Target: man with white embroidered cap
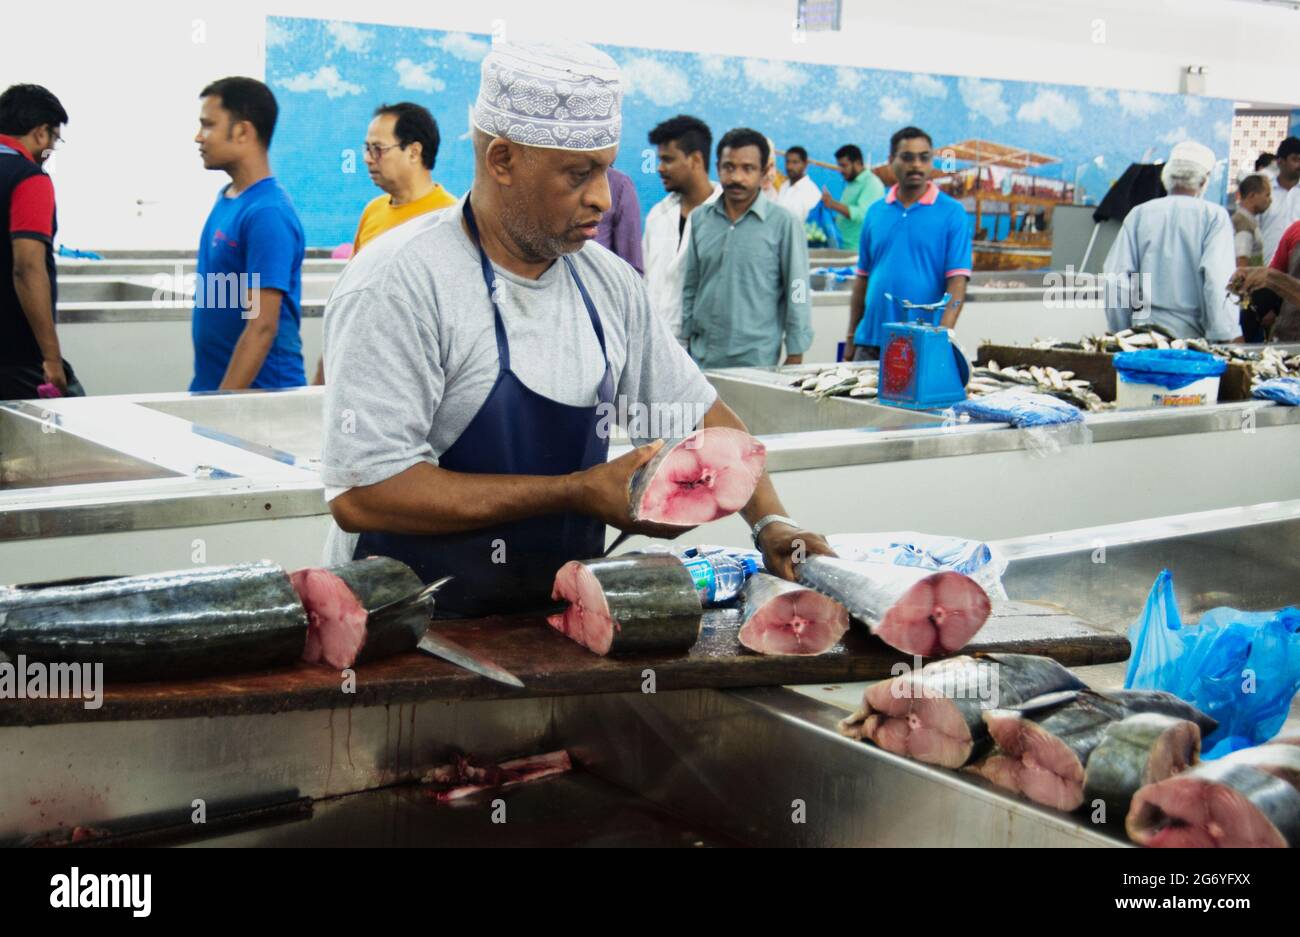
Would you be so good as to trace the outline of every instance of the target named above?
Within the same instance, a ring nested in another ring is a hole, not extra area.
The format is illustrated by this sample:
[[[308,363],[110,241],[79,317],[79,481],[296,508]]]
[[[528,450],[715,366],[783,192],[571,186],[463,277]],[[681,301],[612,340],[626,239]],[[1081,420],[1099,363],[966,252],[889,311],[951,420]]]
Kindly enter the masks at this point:
[[[1229,301],[1225,289],[1236,268],[1232,221],[1224,208],[1201,198],[1217,162],[1212,150],[1192,140],[1175,145],[1161,173],[1167,196],[1141,203],[1128,214],[1103,266],[1109,282],[1119,287],[1108,292],[1107,321],[1112,332],[1148,322],[1162,327],[1178,338],[1202,337],[1217,342],[1242,341],[1238,307]]]
[[[702,413],[702,424],[743,428],[650,308],[642,281],[629,266],[592,241],[611,200],[606,175],[616,155],[621,125],[621,75],[612,59],[588,45],[572,43],[499,43],[483,61],[480,93],[472,112],[475,177],[470,191],[456,207],[410,222],[371,245],[342,274],[325,312],[326,402],[322,475],[336,525],[327,544],[327,562],[369,555],[389,555],[412,565],[425,581],[449,574],[455,579],[438,597],[441,612],[470,615],[532,608],[547,602],[553,573],[566,561],[601,555],[608,528],[673,537],[681,530],[634,524],[629,515],[627,483],[662,443],[634,436],[638,448],[607,462],[609,417],[626,411],[687,413],[691,426],[655,427],[660,437],[688,432]],[[754,527],[770,568],[789,577],[797,544],[809,553],[830,552],[823,539],[790,521],[766,476],[742,516]]]

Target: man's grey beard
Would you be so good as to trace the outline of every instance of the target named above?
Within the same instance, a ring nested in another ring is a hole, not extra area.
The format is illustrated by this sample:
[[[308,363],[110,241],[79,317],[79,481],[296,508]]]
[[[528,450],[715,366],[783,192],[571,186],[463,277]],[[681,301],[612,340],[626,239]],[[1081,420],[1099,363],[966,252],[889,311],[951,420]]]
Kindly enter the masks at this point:
[[[501,218],[505,232],[526,260],[536,262],[555,259],[575,249],[562,238],[547,234],[531,219],[521,212],[517,211],[508,199],[504,199],[502,203]]]

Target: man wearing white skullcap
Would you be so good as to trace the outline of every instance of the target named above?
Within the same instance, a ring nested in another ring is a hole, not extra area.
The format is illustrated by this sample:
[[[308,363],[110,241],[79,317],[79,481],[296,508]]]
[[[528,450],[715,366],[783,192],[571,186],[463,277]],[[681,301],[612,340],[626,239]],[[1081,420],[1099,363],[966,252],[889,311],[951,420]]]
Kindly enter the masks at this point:
[[[1161,174],[1168,195],[1140,204],[1129,213],[1103,265],[1108,284],[1107,320],[1111,331],[1147,324],[1159,325],[1178,338],[1201,337],[1220,342],[1242,340],[1239,308],[1227,299],[1226,286],[1235,269],[1233,226],[1226,209],[1201,198],[1217,163],[1213,151],[1199,143],[1186,140],[1174,146]]]
[[[587,44],[499,43],[483,61],[479,96],[471,112],[475,175],[470,192],[456,205],[405,224],[377,238],[344,269],[325,311],[326,400],[322,476],[336,526],[327,541],[327,563],[378,554],[404,560],[427,582],[449,574],[454,580],[438,594],[438,611],[465,616],[548,606],[554,574],[566,561],[600,556],[606,548],[607,528],[671,537],[684,530],[633,522],[628,497],[631,476],[662,447],[657,438],[684,435],[699,425],[744,428],[673,337],[663,319],[652,313],[642,280],[630,266],[593,241],[611,198],[607,179],[621,134],[622,74],[611,58]],[[792,579],[793,550],[830,553],[824,539],[790,522],[767,476],[741,514],[754,526],[769,569]],[[609,434],[621,424],[638,447],[608,462]]]

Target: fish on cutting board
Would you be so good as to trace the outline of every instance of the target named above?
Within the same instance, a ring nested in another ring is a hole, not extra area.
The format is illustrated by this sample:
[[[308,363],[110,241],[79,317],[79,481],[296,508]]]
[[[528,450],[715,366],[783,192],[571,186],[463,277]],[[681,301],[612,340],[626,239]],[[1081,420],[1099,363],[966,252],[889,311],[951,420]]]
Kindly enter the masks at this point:
[[[307,615],[286,571],[268,561],[119,577],[97,582],[32,589],[0,589],[0,653],[16,659],[18,655],[48,663],[103,664],[104,680],[111,682],[151,681],[270,669],[291,664],[302,655],[308,628]]]
[[[1100,691],[1084,689],[1048,695],[982,713],[989,735],[998,746],[976,770],[992,782],[1043,805],[1066,811],[1073,811],[1084,803],[1085,764],[1102,739],[1108,726],[1134,713],[1155,712],[1195,723],[1204,735],[1217,729],[1217,722],[1172,694],[1161,691],[1137,690]]]
[[[683,527],[696,526],[735,513],[748,503],[765,469],[766,449],[762,442],[745,432],[730,427],[711,427],[699,430],[682,439],[666,443],[655,456],[635,473],[629,485],[629,500],[632,519]]]
[[[931,662],[924,667],[867,687],[861,708],[840,723],[841,734],[869,741],[890,752],[941,767],[960,768],[988,745],[987,728],[982,716],[986,709],[1011,705],[1052,692],[1083,689],[1084,685],[1073,673],[1051,658],[1034,655],[998,653],[978,657],[962,656]]]
[[[290,578],[307,612],[308,628],[302,659],[310,663],[322,663],[337,669],[344,669],[373,660],[413,650],[429,625],[430,617],[427,605],[398,608],[372,615],[374,611],[420,591],[423,585],[417,574],[406,564],[388,557],[372,557],[325,568],[306,568],[292,573]]]
[[[268,561],[114,578],[82,584],[0,590],[0,653],[53,663],[103,663],[105,680],[119,682],[184,678],[273,669],[301,660],[342,668],[413,649],[428,623],[427,608],[403,609],[371,618],[368,612],[419,590],[422,584],[412,569],[395,560],[375,557],[325,569],[304,569],[291,574]]]
[[[1090,808],[1099,801],[1105,805],[1105,822],[1122,824],[1129,810],[1133,795],[1142,787],[1179,774],[1197,762],[1201,748],[1201,731],[1195,722],[1159,713],[1148,712],[1129,716],[1106,726],[1100,742],[1088,758],[1084,776],[1084,805]]]
[[[817,555],[795,564],[799,582],[839,602],[884,642],[907,653],[928,656],[949,653],[960,649],[977,633],[989,616],[992,607],[984,589],[962,573],[880,563],[859,562]]]
[[[565,610],[547,617],[551,627],[599,655],[685,651],[697,643],[703,619],[703,607],[692,575],[675,555],[663,554],[622,554],[617,556],[566,563],[556,574],[551,598],[569,603]]]
[[[1210,847],[1227,848],[1256,847],[1286,848],[1300,846],[1300,739],[1293,737],[1234,752],[1138,790],[1125,821],[1129,839],[1140,845],[1161,848]]]
[[[821,654],[833,647],[849,629],[848,611],[838,602],[817,592],[760,571],[748,579],[741,593],[742,626],[738,638],[743,646],[762,654],[807,656]]]

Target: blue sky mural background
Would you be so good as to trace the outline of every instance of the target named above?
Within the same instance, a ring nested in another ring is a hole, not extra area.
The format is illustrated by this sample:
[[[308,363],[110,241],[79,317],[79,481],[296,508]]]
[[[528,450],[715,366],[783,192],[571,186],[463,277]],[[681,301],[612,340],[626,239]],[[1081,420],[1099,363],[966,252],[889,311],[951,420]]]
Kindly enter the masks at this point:
[[[717,138],[727,128],[747,124],[769,135],[779,150],[800,143],[816,159],[834,162],[833,152],[844,143],[858,143],[873,164],[886,160],[889,134],[905,124],[918,124],[932,135],[937,147],[975,137],[1056,157],[1061,161],[1036,171],[1036,175],[1073,181],[1077,170],[1086,193],[1096,200],[1131,161],[1162,159],[1174,142],[1192,138],[1209,146],[1226,162],[1234,107],[1231,100],[1042,83],[983,79],[603,45],[599,45],[625,69],[624,139],[616,165],[635,179],[643,213],[664,195],[652,159],[643,157],[648,130],[666,117],[685,111],[707,121]],[[480,61],[490,48],[488,35],[302,18],[268,17],[266,27],[266,77],[282,108],[272,151],[274,170],[294,198],[311,246],[330,246],[351,240],[362,207],[379,192],[368,179],[360,154],[366,127],[378,103],[411,100],[426,105],[437,118],[443,139],[433,177],[455,194],[464,193],[472,179],[472,153],[468,133],[468,110],[478,90]],[[838,173],[813,167],[812,178],[838,194],[843,183]],[[1206,197],[1222,201],[1226,192],[1226,173],[1221,162]],[[355,154],[351,173],[345,151]]]

